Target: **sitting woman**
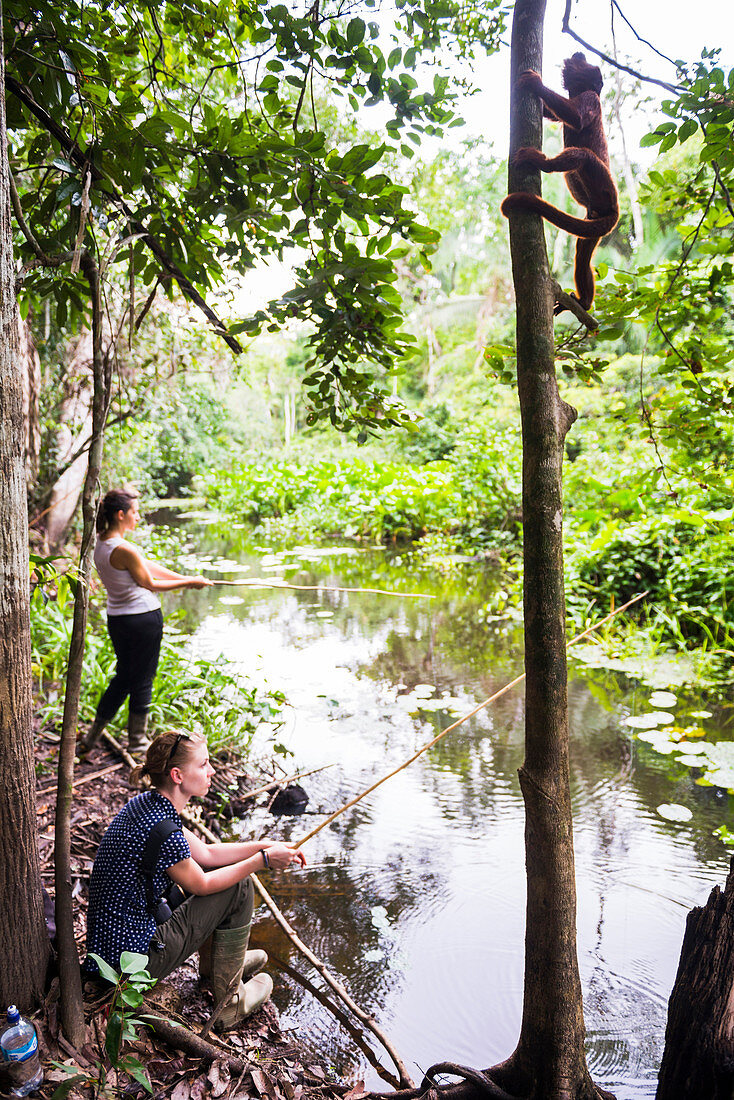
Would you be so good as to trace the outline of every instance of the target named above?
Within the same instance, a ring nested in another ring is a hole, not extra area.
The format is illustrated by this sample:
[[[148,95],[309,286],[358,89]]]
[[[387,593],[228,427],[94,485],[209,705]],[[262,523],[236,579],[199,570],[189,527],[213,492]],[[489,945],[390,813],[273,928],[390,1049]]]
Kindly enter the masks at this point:
[[[264,951],[247,951],[255,895],[250,874],[271,867],[277,869],[305,865],[304,853],[272,840],[212,844],[204,843],[183,826],[179,814],[192,797],[207,794],[213,773],[205,740],[199,735],[168,731],[157,737],[148,748],[145,763],[133,769],[130,781],[153,787],[133,797],[111,822],[103,837],[92,868],[88,912],[87,948],[118,969],[122,951],[148,954],[148,970],[156,979],[167,976],[198,949],[201,976],[209,979],[217,1004],[227,998],[219,1022],[223,1028],[231,1027],[262,1005],[272,993],[272,979],[259,972],[268,960]],[[191,895],[171,912],[161,915],[160,902],[172,882]],[[150,835],[154,829],[159,836],[152,861]],[[83,966],[92,975],[98,968],[90,956]]]

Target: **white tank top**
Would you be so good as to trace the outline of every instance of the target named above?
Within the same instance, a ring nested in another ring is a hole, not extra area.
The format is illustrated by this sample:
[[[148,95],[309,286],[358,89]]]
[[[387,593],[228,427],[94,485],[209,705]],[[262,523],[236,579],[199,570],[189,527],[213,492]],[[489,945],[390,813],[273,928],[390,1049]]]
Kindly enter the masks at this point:
[[[94,562],[107,593],[107,616],[138,614],[161,608],[160,602],[155,593],[138,585],[128,570],[115,568],[110,561],[110,556],[113,550],[125,541],[122,536],[116,535],[103,540],[98,537],[94,551]]]

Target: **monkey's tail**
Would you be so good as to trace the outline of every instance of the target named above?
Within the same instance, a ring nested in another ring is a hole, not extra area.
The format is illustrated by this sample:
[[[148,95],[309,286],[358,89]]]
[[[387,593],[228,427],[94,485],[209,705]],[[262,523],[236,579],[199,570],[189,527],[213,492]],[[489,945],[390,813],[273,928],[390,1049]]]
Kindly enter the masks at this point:
[[[537,196],[527,192],[514,192],[507,196],[501,204],[501,212],[507,217],[509,211],[519,209],[532,211],[540,214],[551,223],[569,233],[582,238],[600,238],[611,232],[620,217],[617,211],[600,217],[583,219],[568,214]]]

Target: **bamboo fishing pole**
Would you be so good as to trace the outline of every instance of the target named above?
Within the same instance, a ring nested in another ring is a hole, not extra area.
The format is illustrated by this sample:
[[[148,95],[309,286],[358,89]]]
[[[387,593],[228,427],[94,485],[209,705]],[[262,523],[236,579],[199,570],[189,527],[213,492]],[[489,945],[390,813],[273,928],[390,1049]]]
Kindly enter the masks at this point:
[[[388,780],[409,766],[420,756],[436,744],[451,732],[511,690],[525,679],[525,672],[516,677],[478,705],[472,710],[441,731],[431,740],[418,749],[410,758],[371,785],[334,812],[297,842],[293,842],[292,846],[297,848],[303,845],[344,812],[359,802]],[[566,648],[580,641],[605,625],[612,619],[649,594],[648,590],[637,595],[582,632],[566,643]]]
[[[423,593],[399,592],[375,588],[353,587],[339,587],[323,585],[298,585],[279,580],[268,580],[260,578],[252,578],[239,580],[212,580],[212,586],[228,586],[281,589],[301,591],[335,592],[346,593],[365,593],[408,598],[436,599],[434,595]]]

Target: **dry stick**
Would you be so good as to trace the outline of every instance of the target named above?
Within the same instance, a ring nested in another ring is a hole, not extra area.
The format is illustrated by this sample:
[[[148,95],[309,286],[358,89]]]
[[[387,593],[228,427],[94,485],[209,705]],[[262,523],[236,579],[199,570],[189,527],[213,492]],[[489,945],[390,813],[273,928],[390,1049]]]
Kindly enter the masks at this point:
[[[200,1037],[181,1025],[177,1025],[147,1012],[144,1019],[158,1038],[162,1040],[168,1045],[185,1053],[208,1061],[223,1060],[228,1067],[231,1073],[242,1074],[249,1068],[248,1062],[236,1056],[228,1054],[218,1047]]]
[[[313,591],[378,594],[397,597],[435,599],[436,597],[431,594],[398,592],[373,588],[349,587],[337,587],[322,585],[296,585],[276,580],[270,581],[258,578],[242,580],[212,580],[212,586],[244,586],[262,588],[272,588],[305,591]]]
[[[103,739],[115,750],[131,768],[137,767],[137,763],[131,755],[106,729],[102,733]]]
[[[415,1087],[402,1061],[377,1023],[353,1001],[343,986],[329,974],[324,963],[300,940],[273,899],[259,880],[255,873],[250,876],[253,883],[278,923],[296,948],[314,967],[333,990],[367,1029],[371,1031],[387,1051],[397,1068],[401,1085],[408,1088]],[[219,838],[206,826],[182,809],[180,816],[185,822],[195,828],[208,839],[217,843]]]
[[[101,770],[83,776],[73,782],[72,787],[75,789],[81,785],[120,769],[123,765],[120,761],[118,763],[108,766]],[[52,793],[57,790],[57,784],[49,787],[37,790],[37,797]]]
[[[281,779],[275,779],[267,784],[255,789],[248,790],[237,796],[238,801],[243,801],[255,798],[262,794],[266,793],[274,787],[291,784],[302,778],[315,774],[327,769],[336,766],[332,763],[313,769],[295,774],[291,776]]]
[[[399,1082],[395,1075],[382,1065],[373,1050],[365,1040],[363,1033],[358,1029],[343,1010],[327,996],[325,991],[316,986],[302,973],[283,959],[275,955],[270,951],[269,956],[270,961],[305,989],[331,1012],[348,1032],[357,1046],[380,1076],[395,1089],[399,1088]]]
[[[416,759],[452,731],[502,696],[525,679],[525,672],[514,679],[478,705],[471,711],[440,732],[437,736],[417,750],[408,760],[378,780],[361,793],[331,814],[320,824],[298,841],[292,843],[292,847],[300,847],[313,837],[336,818],[363,799],[370,793],[389,779],[412,764]],[[648,594],[647,589],[610,613],[603,619],[576,636],[567,643],[567,648],[598,630],[613,618]]]
[[[401,1085],[408,1088],[414,1087],[406,1068],[389,1040],[375,1020],[355,1003],[341,984],[331,976],[325,966],[298,937],[256,874],[252,874],[251,877],[255,887],[280,926],[292,942],[321,975],[326,982],[361,1022],[367,1028],[376,1036],[392,1059],[398,1071]]]

